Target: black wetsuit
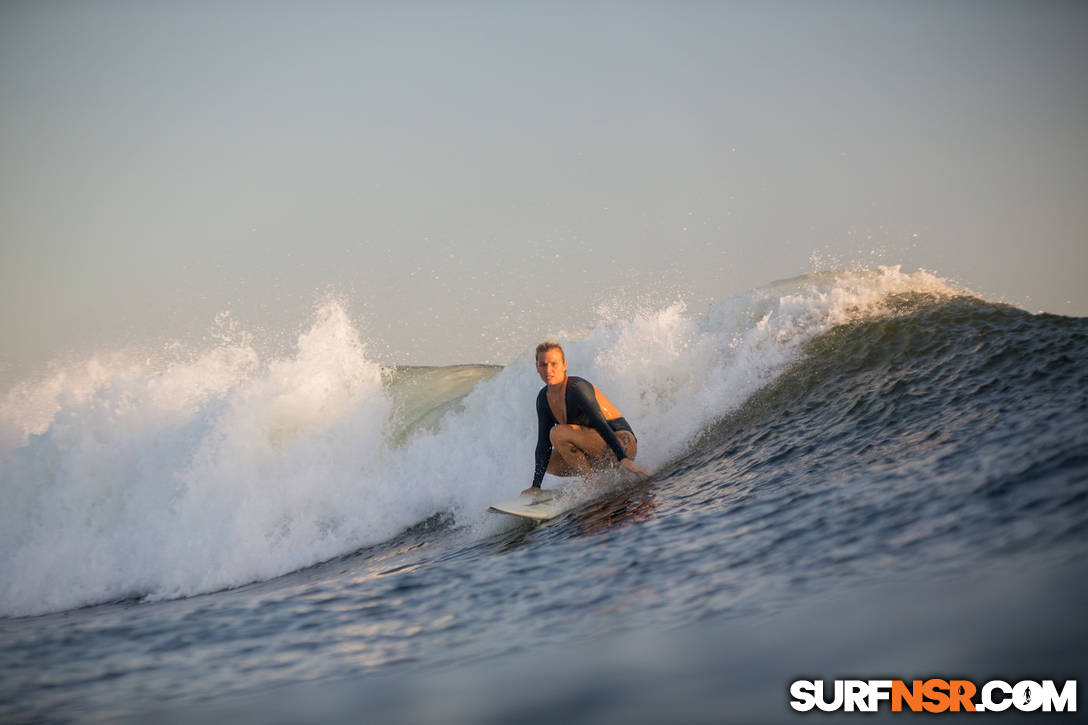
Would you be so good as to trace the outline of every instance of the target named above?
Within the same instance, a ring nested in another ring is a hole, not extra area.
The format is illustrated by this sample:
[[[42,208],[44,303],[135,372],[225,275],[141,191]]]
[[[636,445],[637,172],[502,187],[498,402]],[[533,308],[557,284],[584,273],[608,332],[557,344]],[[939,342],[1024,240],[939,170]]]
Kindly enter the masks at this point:
[[[565,398],[567,423],[592,428],[597,431],[615,454],[618,461],[628,457],[616,433],[623,430],[634,433],[625,419],[621,417],[606,421],[596,397],[594,386],[584,379],[569,375],[566,380]],[[532,487],[540,487],[550,459],[552,448],[550,440],[550,431],[558,422],[551,410],[546,397],[547,385],[537,395],[536,405],[539,429],[535,457],[535,469]]]

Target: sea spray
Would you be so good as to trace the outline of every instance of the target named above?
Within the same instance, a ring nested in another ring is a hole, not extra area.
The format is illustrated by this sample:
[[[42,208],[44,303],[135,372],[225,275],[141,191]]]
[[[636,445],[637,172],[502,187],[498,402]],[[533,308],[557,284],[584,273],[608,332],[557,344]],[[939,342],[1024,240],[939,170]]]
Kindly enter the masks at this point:
[[[10,614],[30,613],[131,596],[170,597],[212,590],[271,576],[333,556],[363,541],[363,531],[389,536],[412,520],[398,521],[396,511],[371,512],[371,522],[359,522],[360,499],[381,460],[383,426],[390,407],[381,386],[379,366],[366,358],[365,349],[340,304],[322,306],[311,329],[299,338],[296,355],[259,364],[252,349],[225,344],[190,363],[158,371],[127,362],[108,372],[78,379],[79,385],[56,396],[57,411],[48,426],[6,457],[1,482],[6,500],[0,532],[4,555],[0,565],[0,611]]]
[[[341,304],[324,304],[292,354],[261,360],[244,338],[223,340],[218,348],[164,368],[123,360],[102,362],[82,375],[54,376],[47,388],[18,387],[3,409],[6,430],[18,432],[0,467],[0,485],[9,504],[0,511],[0,614],[30,614],[127,597],[180,597],[266,579],[377,543],[439,512],[452,512],[459,524],[479,523],[487,504],[521,490],[530,481],[536,429],[532,401],[540,385],[529,350],[498,373],[490,366],[467,374],[480,380],[466,396],[446,379],[433,395],[397,396],[397,375],[375,364]],[[798,356],[804,342],[840,323],[887,311],[887,301],[899,293],[954,295],[960,292],[932,274],[883,268],[791,279],[714,304],[701,318],[691,318],[681,302],[606,316],[579,339],[565,340],[570,372],[590,379],[610,397],[632,424],[640,441],[639,461],[652,470],[681,455],[700,432],[770,382]]]

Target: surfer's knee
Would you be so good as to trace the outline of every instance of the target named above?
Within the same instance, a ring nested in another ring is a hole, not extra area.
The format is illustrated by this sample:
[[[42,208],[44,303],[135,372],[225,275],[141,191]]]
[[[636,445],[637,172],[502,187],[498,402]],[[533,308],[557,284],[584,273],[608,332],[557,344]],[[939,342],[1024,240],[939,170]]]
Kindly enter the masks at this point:
[[[549,433],[550,442],[554,447],[558,447],[569,442],[572,429],[570,425],[564,424],[558,424],[553,426]]]

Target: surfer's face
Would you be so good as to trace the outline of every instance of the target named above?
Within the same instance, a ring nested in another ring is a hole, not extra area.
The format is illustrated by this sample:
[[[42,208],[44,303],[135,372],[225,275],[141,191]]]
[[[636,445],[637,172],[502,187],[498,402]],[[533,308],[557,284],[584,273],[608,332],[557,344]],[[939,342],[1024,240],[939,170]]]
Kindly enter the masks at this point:
[[[555,385],[561,383],[566,375],[566,368],[567,366],[561,351],[556,349],[551,349],[537,355],[537,370],[542,380],[548,385]]]

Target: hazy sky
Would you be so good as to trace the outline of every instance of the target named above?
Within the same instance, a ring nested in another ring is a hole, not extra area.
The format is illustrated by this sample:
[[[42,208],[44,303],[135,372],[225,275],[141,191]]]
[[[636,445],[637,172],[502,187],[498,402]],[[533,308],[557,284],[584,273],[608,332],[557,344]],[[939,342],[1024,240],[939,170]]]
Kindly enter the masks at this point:
[[[0,378],[15,378],[56,355],[165,339],[197,340],[224,309],[257,334],[296,333],[317,300],[332,292],[344,298],[378,359],[403,363],[506,362],[540,337],[589,325],[600,301],[686,298],[693,307],[812,269],[812,257],[936,270],[993,299],[1064,314],[1088,315],[1088,3],[1046,1],[552,2],[111,2],[0,2]]]

